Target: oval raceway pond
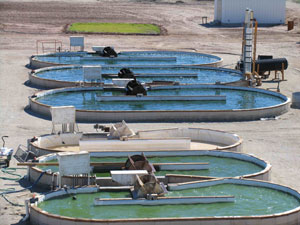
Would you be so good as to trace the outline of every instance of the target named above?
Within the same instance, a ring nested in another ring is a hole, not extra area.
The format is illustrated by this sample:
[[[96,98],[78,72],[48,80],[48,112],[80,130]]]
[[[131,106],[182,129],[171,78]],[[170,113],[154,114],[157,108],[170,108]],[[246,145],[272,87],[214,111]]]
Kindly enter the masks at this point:
[[[108,66],[115,65],[124,66],[155,65],[206,65],[217,66],[221,64],[222,60],[221,58],[213,55],[199,53],[193,52],[171,51],[128,51],[126,52],[119,52],[118,57],[112,58],[99,56],[98,54],[85,52],[64,52],[51,54],[39,55],[33,56],[30,60],[30,64],[31,68],[35,69],[49,66],[54,65],[95,65]]]
[[[78,218],[107,219],[143,218],[178,217],[202,217],[225,216],[252,216],[265,215],[279,213],[293,209],[300,206],[299,201],[294,197],[279,191],[261,187],[253,187],[244,185],[228,184],[220,184],[220,185],[169,192],[166,196],[208,196],[229,195],[235,196],[235,203],[229,203],[194,204],[187,207],[184,205],[147,206],[141,206],[137,205],[129,206],[93,206],[94,198],[124,198],[130,196],[129,192],[102,192],[91,194],[79,194],[76,201],[72,200],[72,196],[67,196],[63,198],[55,199],[42,202],[39,206],[42,209],[53,214]]]
[[[49,112],[50,106],[60,106],[73,105],[79,113],[90,112],[88,121],[98,121],[91,118],[99,112],[106,112],[110,119],[117,121],[124,119],[127,121],[141,120],[146,121],[159,121],[159,119],[163,119],[187,121],[212,121],[247,120],[258,119],[264,117],[271,117],[279,115],[287,111],[290,100],[286,97],[278,93],[254,88],[236,87],[217,85],[184,85],[180,86],[156,87],[148,91],[148,96],[205,96],[210,95],[225,96],[226,100],[218,101],[149,101],[111,101],[105,102],[97,100],[97,96],[125,96],[124,91],[111,91],[100,88],[68,88],[39,92],[30,99],[30,105],[32,110],[49,116]],[[197,112],[197,115],[177,115],[171,116],[176,112]],[[138,112],[156,112],[156,114],[150,115],[139,116]],[[122,112],[123,117],[115,116],[117,112]],[[206,118],[199,114],[201,112],[206,112]],[[126,112],[134,112],[133,114],[126,116]],[[168,113],[168,117],[164,117],[163,112]],[[98,120],[105,117],[98,115]],[[216,117],[218,111],[223,113]],[[77,119],[81,119],[78,114],[77,112]],[[89,116],[85,115],[86,119]]]
[[[164,176],[167,174],[172,174],[193,175],[197,176],[218,177],[230,177],[241,176],[258,173],[265,169],[260,165],[258,165],[253,162],[247,161],[240,159],[236,158],[224,157],[209,155],[204,155],[200,156],[174,157],[148,157],[149,162],[154,163],[171,163],[178,162],[176,163],[201,162],[208,162],[210,166],[209,165],[209,170],[204,170],[174,171],[156,171],[154,175],[160,176]],[[91,162],[126,162],[127,158],[103,157],[91,157]],[[58,166],[40,166],[38,167],[44,171],[49,169],[53,172],[58,172]],[[109,176],[109,173],[94,173],[98,177],[105,176]],[[48,162],[57,162],[57,160],[45,161]],[[261,163],[263,166],[264,162]]]
[[[210,67],[188,66],[147,66],[145,67],[130,67],[130,69],[135,75],[138,81],[144,83],[156,81],[170,81],[182,83],[197,84],[214,84],[217,82],[224,84],[241,81],[244,78],[241,72],[234,70]],[[34,84],[48,88],[52,88],[72,86],[78,86],[78,83],[84,81],[83,66],[67,66],[59,67],[55,67],[45,68],[37,70],[33,73],[29,74],[29,80]],[[101,82],[108,83],[112,83],[112,78],[118,78],[117,74],[123,67],[113,66],[108,66],[101,69],[102,74],[102,78]],[[56,81],[58,83],[51,84]],[[67,84],[63,84],[64,81]]]

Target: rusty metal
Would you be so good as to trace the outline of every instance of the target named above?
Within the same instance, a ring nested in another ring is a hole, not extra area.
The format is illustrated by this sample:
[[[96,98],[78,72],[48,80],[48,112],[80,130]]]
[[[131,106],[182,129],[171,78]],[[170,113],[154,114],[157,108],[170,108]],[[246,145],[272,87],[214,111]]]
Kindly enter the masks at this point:
[[[159,182],[157,178],[153,174],[149,174],[147,175],[141,176],[137,176],[137,181],[135,182],[133,190],[131,190],[133,199],[141,198],[145,198],[147,199],[158,196],[164,196],[167,192],[167,191],[163,183]]]
[[[147,173],[152,173],[156,172],[156,171],[152,163],[149,162],[143,153],[140,155],[138,155],[128,156],[127,162],[126,160],[125,164],[124,169],[129,170],[146,170],[149,172]]]

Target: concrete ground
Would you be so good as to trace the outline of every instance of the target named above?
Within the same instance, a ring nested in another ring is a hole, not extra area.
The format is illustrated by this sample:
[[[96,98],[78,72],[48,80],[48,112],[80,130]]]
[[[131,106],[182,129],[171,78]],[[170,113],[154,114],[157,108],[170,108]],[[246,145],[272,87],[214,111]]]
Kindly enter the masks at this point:
[[[208,16],[208,22],[213,21],[214,6],[212,1],[182,0],[183,4],[173,0],[159,0],[155,1],[137,0],[101,0],[73,1],[69,0],[61,1],[28,0],[24,1],[6,1],[0,0],[0,136],[8,135],[6,146],[16,149],[19,144],[26,145],[26,140],[36,135],[51,133],[51,121],[33,116],[26,108],[28,101],[28,97],[38,90],[27,86],[27,74],[30,70],[25,67],[29,61],[28,57],[36,53],[36,41],[54,39],[63,41],[63,49],[68,49],[68,34],[63,33],[64,26],[74,22],[124,22],[153,23],[161,25],[167,30],[167,35],[161,36],[139,36],[85,35],[86,50],[91,50],[92,45],[114,46],[116,50],[171,50],[194,51],[218,55],[224,59],[223,65],[228,68],[232,68],[239,59],[241,51],[242,28],[238,27],[218,27],[201,25],[202,16]],[[129,123],[130,127],[136,130],[140,129],[174,127],[198,127],[221,130],[236,133],[244,139],[243,152],[250,153],[270,162],[273,166],[272,171],[272,182],[289,186],[300,192],[300,109],[292,109],[277,120],[225,123]],[[293,92],[300,91],[299,83],[300,79],[300,5],[287,1],[286,20],[295,20],[297,25],[293,31],[287,31],[287,25],[258,28],[257,54],[270,54],[276,57],[286,57],[290,63],[286,75],[287,81],[281,82],[280,89],[281,93],[291,97]],[[1,224],[22,224],[21,220],[26,208],[12,205],[0,197],[0,214]],[[0,189],[11,188],[22,189],[20,185],[29,186],[25,181],[19,182],[0,179]],[[14,203],[23,204],[25,199],[31,196],[30,191],[26,191],[6,196]],[[277,85],[269,80],[264,82],[262,88],[270,88],[274,91]],[[93,131],[92,124],[78,124],[81,131]],[[24,175],[27,170],[17,170],[18,174]],[[0,171],[0,177],[5,176],[12,177]],[[16,167],[16,163],[13,159],[11,167]]]

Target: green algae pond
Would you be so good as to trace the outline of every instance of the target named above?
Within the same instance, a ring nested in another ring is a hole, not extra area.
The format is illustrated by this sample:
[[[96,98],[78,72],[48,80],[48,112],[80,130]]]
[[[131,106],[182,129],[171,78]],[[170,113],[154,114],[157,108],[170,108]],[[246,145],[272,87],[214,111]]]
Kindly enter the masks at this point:
[[[175,191],[170,191],[166,197],[189,196],[214,196],[231,195],[235,197],[235,201],[230,203],[218,203],[202,204],[180,205],[148,206],[135,205],[117,206],[94,206],[94,198],[117,198],[130,197],[130,193],[126,191],[117,192],[101,191],[96,193],[84,194],[77,194],[77,200],[73,200],[71,195],[47,200],[38,204],[38,207],[52,214],[77,218],[102,219],[148,218],[193,217],[211,217],[234,216],[248,216],[269,215],[288,211],[296,208],[300,206],[299,200],[295,197],[284,192],[269,188],[236,184],[220,184],[212,186]]]

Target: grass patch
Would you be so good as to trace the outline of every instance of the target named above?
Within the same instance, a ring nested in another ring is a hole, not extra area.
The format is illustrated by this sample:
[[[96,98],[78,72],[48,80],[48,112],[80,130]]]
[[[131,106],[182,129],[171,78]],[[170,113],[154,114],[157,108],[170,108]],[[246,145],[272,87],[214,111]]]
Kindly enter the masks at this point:
[[[75,32],[96,33],[118,34],[143,34],[150,35],[148,34],[156,35],[160,34],[161,31],[159,26],[151,24],[145,24],[123,23],[74,23],[69,26],[68,31]]]

